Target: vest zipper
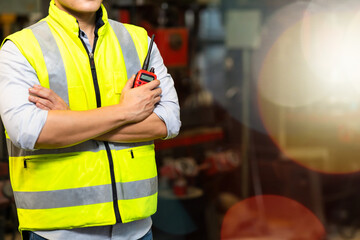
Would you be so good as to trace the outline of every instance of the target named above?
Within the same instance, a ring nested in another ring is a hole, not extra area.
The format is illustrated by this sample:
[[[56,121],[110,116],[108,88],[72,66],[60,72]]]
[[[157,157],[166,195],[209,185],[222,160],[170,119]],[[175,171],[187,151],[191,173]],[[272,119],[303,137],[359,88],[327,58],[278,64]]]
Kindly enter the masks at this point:
[[[121,223],[122,222],[119,209],[117,193],[115,176],[114,169],[114,165],[110,147],[108,142],[104,142],[105,147],[107,154],[109,164],[111,179],[112,188],[113,202],[114,211],[117,223]],[[101,107],[101,98],[97,76],[95,63],[94,58],[94,54],[96,45],[98,38],[97,34],[95,35],[94,44],[92,50],[92,52],[89,52],[83,40],[80,36],[80,34],[79,33],[79,37],[88,55],[89,59],[92,76],[96,97],[97,107]]]
[[[118,223],[122,223],[121,218],[119,210],[117,193],[115,176],[113,160],[110,147],[108,142],[104,142],[107,154],[109,161],[110,170],[112,186],[113,202],[114,209],[115,213],[116,221]]]
[[[89,52],[85,44],[81,38],[80,38],[85,48],[89,58],[90,65],[94,87],[96,98],[97,106],[98,108],[101,107],[101,99],[99,87],[96,70],[94,58],[94,53],[97,40],[97,37],[95,37],[94,41],[94,45],[92,51],[93,52]]]

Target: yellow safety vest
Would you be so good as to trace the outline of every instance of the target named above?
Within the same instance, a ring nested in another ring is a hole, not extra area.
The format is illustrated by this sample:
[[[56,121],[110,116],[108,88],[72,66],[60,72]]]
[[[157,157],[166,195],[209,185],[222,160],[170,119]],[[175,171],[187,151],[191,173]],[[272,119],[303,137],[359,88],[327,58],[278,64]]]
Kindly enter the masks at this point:
[[[60,149],[28,151],[15,147],[8,138],[8,147],[10,158],[10,177],[16,202],[20,230],[40,230],[63,229],[109,225],[121,222],[125,223],[151,216],[156,212],[157,200],[157,172],[153,142],[122,144],[90,140],[74,146]],[[148,48],[148,36],[144,29],[131,25],[125,25],[108,19],[106,9],[101,6],[98,36],[94,53],[88,53],[79,36],[79,27],[75,18],[57,8],[52,0],[49,9],[49,16],[32,26],[6,38],[14,42],[35,70],[42,86],[51,88],[69,104],[71,110],[87,110],[119,103],[121,91],[129,77],[140,69]]]

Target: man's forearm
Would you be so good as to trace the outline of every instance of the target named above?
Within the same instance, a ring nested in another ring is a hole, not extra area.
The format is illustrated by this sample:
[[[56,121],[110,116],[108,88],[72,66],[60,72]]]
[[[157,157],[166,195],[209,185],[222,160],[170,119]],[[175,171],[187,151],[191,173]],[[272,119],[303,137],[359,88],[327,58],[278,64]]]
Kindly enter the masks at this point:
[[[95,140],[103,141],[116,142],[128,143],[133,142],[148,141],[166,137],[167,135],[167,129],[165,123],[154,113],[144,120],[140,122],[131,124],[123,125],[122,126],[104,134],[95,138]]]
[[[57,148],[64,147],[76,144],[96,137],[130,122],[126,115],[126,110],[119,106],[111,106],[85,111],[69,111],[59,110],[49,111],[47,119],[36,143],[35,147],[39,149],[44,148]]]
[[[94,138],[127,124],[140,122],[147,118],[153,113],[155,105],[160,101],[161,89],[158,87],[160,83],[159,80],[155,80],[143,86],[136,88],[131,88],[134,78],[132,77],[126,84],[122,92],[119,103],[113,106],[103,107],[91,110],[84,111],[52,110],[52,107],[48,107],[51,111],[48,112],[48,117],[35,145],[35,148],[59,148],[77,144],[84,141]],[[47,102],[52,102],[50,97],[40,98],[36,96],[42,96],[41,92],[47,90],[44,88],[32,89],[28,90],[35,95],[35,100],[29,96],[29,100],[37,104],[43,102],[43,106],[47,106]],[[50,92],[50,96],[57,95]],[[59,100],[53,100],[55,103]]]

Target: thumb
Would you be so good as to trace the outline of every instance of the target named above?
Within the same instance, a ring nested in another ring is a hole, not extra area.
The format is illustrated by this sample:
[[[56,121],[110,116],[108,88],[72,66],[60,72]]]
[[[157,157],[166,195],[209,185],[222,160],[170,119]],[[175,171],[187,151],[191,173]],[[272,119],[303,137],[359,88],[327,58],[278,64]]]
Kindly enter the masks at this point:
[[[130,79],[129,78],[124,87],[124,89],[131,89],[133,86],[134,81],[135,77],[135,75],[132,75]]]

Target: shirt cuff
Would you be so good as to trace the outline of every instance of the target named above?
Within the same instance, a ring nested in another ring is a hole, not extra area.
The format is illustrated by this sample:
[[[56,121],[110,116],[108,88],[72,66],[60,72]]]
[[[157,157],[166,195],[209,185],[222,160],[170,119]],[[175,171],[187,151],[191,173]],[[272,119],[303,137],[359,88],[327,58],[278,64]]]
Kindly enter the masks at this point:
[[[179,111],[175,109],[171,109],[169,112],[165,107],[160,104],[154,109],[154,113],[165,123],[167,130],[167,136],[162,140],[170,139],[176,137],[178,134],[181,126],[181,122],[179,118]]]

